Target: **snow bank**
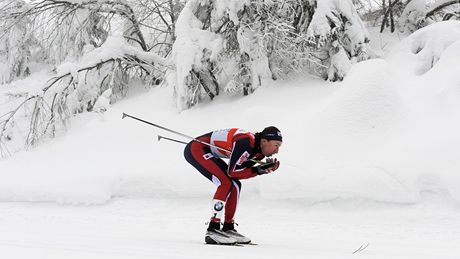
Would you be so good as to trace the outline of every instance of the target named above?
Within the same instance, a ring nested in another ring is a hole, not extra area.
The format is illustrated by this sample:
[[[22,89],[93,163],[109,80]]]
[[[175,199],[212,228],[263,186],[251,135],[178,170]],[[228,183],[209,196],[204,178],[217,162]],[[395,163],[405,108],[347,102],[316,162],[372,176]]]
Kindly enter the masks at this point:
[[[391,74],[390,67],[386,61],[378,59],[361,62],[354,66],[349,75],[339,87],[339,88],[327,101],[326,105],[322,111],[316,115],[315,121],[311,123],[315,128],[310,130],[318,130],[324,138],[332,138],[336,141],[347,138],[362,138],[369,134],[376,135],[382,134],[396,125],[401,120],[405,113],[403,106],[396,90],[396,85],[391,79]]]
[[[423,28],[410,35],[390,52],[387,59],[391,62],[405,64],[405,66],[399,66],[403,69],[402,73],[413,73],[417,75],[422,75],[431,69],[438,61],[441,55],[448,46],[460,39],[460,21],[445,21],[443,22],[439,22]]]
[[[271,189],[281,189],[275,186],[281,182],[282,198],[302,198],[311,203],[328,200],[347,199],[359,199],[401,203],[412,203],[419,200],[418,195],[413,188],[409,186],[394,172],[386,168],[385,164],[373,162],[373,158],[381,154],[378,148],[400,131],[400,123],[405,119],[406,111],[397,90],[397,84],[390,79],[392,73],[389,64],[384,60],[377,59],[362,62],[354,66],[350,74],[333,94],[324,101],[322,108],[307,122],[302,139],[305,146],[302,150],[306,161],[303,170],[293,168],[296,173],[285,179],[278,179],[274,182],[265,182],[262,191],[267,197],[280,197],[279,192],[272,192]]]
[[[438,61],[431,70],[426,73],[422,78],[427,83],[426,86],[431,89],[430,93],[434,95],[437,107],[444,107],[446,112],[452,111],[456,112],[460,111],[460,104],[458,101],[460,98],[460,77],[457,69],[459,65],[460,55],[460,37],[456,41],[447,47],[441,54]],[[451,106],[456,108],[450,110]]]

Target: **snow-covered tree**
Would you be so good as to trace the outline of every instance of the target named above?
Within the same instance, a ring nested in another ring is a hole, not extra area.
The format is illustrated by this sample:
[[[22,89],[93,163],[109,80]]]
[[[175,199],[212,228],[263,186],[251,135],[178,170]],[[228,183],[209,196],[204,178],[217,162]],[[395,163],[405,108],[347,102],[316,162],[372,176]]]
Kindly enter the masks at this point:
[[[263,1],[259,0],[236,1],[190,0],[181,12],[176,27],[176,41],[173,47],[173,58],[176,69],[169,78],[169,83],[174,86],[177,106],[180,110],[189,108],[207,96],[212,99],[221,92],[232,93],[250,94],[261,85],[261,79],[265,77],[274,79],[285,76],[290,73],[308,70],[330,80],[342,80],[352,63],[367,59],[367,32],[351,0],[284,1],[278,0]]]
[[[427,25],[426,16],[427,9],[427,5],[426,0],[412,0],[407,4],[402,13],[398,23],[401,31],[406,31],[411,33]]]
[[[19,0],[5,0],[0,7],[0,32],[6,32],[0,35],[0,58],[6,60],[6,64],[27,64],[32,51],[40,51],[41,63],[40,69],[49,68],[50,80],[34,89],[13,88],[4,92],[0,99],[12,104],[11,109],[0,116],[0,147],[14,138],[19,137],[17,127],[23,127],[21,131],[29,133],[24,137],[26,145],[32,145],[45,136],[52,136],[61,128],[65,128],[67,119],[77,113],[96,110],[101,112],[107,104],[123,97],[132,83],[138,80],[153,86],[159,84],[163,79],[168,63],[164,58],[170,52],[174,35],[174,22],[182,4],[179,0],[158,1],[128,0],[33,0],[26,3]],[[0,70],[5,70],[10,75],[26,66],[9,67],[0,66]],[[22,118],[30,123],[16,123],[15,117],[19,114],[26,114]],[[12,81],[13,77],[9,76],[6,81]]]
[[[328,68],[328,79],[333,81],[338,80],[342,80],[353,63],[365,60],[369,58],[367,51],[368,37],[368,33],[351,0],[318,0],[316,9],[311,22],[306,32],[308,38],[316,43],[316,49],[322,52],[327,52],[324,62]]]
[[[8,28],[3,31],[0,31],[0,85],[8,83],[17,78],[21,78],[30,74],[30,70],[29,66],[33,59],[39,59],[40,57],[39,53],[36,53],[38,43],[32,33],[30,33],[31,21],[30,19],[23,19],[19,22],[10,23],[10,21],[17,21],[11,14],[18,11],[27,4],[21,0],[11,0],[13,1],[0,3],[0,28]]]
[[[456,19],[460,19],[460,0],[439,0],[435,1],[417,0],[412,0],[407,3],[399,19],[398,23],[401,31],[405,31],[411,33],[432,23],[444,20]]]

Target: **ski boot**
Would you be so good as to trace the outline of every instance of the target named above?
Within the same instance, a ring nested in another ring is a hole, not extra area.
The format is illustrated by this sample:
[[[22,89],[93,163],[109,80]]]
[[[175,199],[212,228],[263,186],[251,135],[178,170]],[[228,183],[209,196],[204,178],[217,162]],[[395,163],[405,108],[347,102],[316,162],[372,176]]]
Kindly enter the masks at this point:
[[[238,244],[249,244],[251,243],[251,239],[237,232],[234,227],[234,223],[233,222],[229,223],[225,222],[223,226],[222,231],[223,232],[230,237],[235,239]]]
[[[232,237],[226,233],[221,230],[220,229],[220,223],[218,222],[210,222],[205,237],[205,241],[207,244],[228,245],[234,245],[238,243],[238,240]]]

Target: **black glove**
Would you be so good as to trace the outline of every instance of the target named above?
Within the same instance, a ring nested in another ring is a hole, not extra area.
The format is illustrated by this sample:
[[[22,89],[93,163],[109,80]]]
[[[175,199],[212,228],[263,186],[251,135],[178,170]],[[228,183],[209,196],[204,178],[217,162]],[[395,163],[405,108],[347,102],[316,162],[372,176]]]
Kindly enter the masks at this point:
[[[270,169],[274,167],[276,165],[277,161],[276,159],[267,158],[266,162],[265,163],[258,166],[256,166],[256,171],[258,175],[266,174],[272,172]]]

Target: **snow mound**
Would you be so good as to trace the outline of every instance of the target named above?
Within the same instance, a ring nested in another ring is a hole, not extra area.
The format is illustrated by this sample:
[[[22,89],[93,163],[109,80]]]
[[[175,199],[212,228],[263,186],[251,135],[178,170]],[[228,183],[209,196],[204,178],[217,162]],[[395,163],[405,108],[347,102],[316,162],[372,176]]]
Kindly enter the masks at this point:
[[[393,129],[403,117],[405,113],[404,107],[397,91],[397,86],[390,80],[391,76],[391,70],[386,60],[376,59],[359,63],[355,65],[349,75],[339,87],[339,89],[330,97],[322,111],[318,113],[315,119],[311,124],[313,128],[310,130],[327,139],[333,139],[340,142],[345,139],[353,139],[378,135],[387,133]]]
[[[460,55],[460,38],[450,45],[442,52],[436,65],[427,73],[423,76],[423,80],[429,84],[426,85],[431,86],[431,92],[435,97],[437,101],[436,104],[442,107],[447,107],[447,110],[460,112],[460,75],[457,69],[459,65]]]
[[[406,64],[404,71],[412,74],[421,75],[430,70],[439,60],[443,52],[453,43],[460,39],[460,21],[445,21],[432,24],[415,32],[406,38],[388,54],[388,61],[395,63],[402,63]]]
[[[301,199],[311,204],[335,200],[345,201],[360,200],[406,204],[420,201],[420,195],[412,178],[405,176],[404,172],[393,166],[387,167],[388,161],[383,162],[375,157],[387,157],[392,150],[384,149],[385,143],[399,134],[408,114],[398,89],[399,85],[391,79],[394,72],[386,61],[381,59],[375,59],[359,63],[354,66],[345,80],[339,85],[337,90],[328,97],[322,105],[322,109],[312,116],[303,130],[304,134],[300,138],[304,146],[302,152],[305,161],[301,168],[287,165],[289,173],[273,181],[265,180],[261,184],[260,191],[263,197],[268,198]]]

